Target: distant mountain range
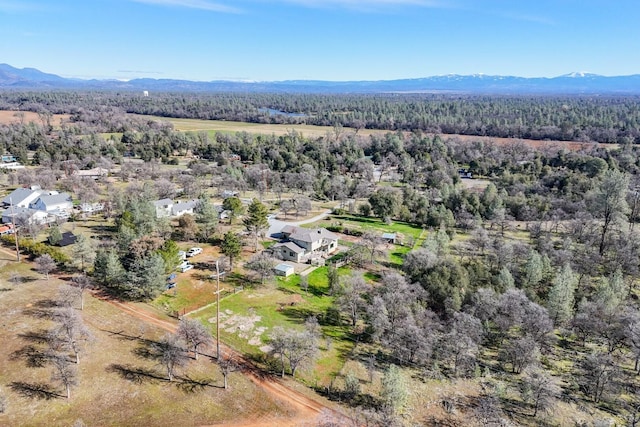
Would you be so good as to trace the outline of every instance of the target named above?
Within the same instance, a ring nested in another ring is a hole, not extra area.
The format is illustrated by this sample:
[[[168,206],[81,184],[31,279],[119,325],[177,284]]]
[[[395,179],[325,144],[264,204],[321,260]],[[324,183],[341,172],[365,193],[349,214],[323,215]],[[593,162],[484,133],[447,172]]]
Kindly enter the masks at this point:
[[[7,64],[0,64],[0,89],[13,89],[17,90],[34,89],[47,90],[66,89],[110,90],[180,92],[259,92],[302,93],[426,93],[511,94],[640,94],[640,74],[610,77],[587,73],[572,73],[552,78],[529,78],[509,76],[471,75],[449,75],[410,79],[371,81],[347,81],[341,82],[310,80],[297,80],[262,82],[213,81],[207,82],[182,80],[141,78],[127,81],[94,79],[88,80],[64,78],[54,74],[45,73],[33,68],[18,69]]]

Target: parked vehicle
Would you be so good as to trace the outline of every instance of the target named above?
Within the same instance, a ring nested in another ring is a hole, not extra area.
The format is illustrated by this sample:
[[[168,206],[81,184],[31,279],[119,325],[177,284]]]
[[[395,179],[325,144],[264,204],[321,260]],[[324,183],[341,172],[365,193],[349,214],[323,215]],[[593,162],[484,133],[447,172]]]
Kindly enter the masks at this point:
[[[178,271],[183,272],[187,271],[193,268],[193,265],[191,264],[187,261],[183,261],[177,268]]]
[[[186,255],[187,256],[185,251],[178,251],[178,257],[182,260],[186,259]]]
[[[187,257],[192,257],[201,253],[202,253],[203,249],[199,247],[193,247],[189,249],[186,254]]]

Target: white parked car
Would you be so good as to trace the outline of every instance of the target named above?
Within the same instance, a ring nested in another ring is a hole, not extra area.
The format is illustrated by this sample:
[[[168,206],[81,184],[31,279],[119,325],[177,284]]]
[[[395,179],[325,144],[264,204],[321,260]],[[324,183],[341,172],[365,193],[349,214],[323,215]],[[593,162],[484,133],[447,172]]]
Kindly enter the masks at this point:
[[[184,251],[178,251],[178,257],[182,260],[186,259],[186,252]]]
[[[199,254],[202,253],[203,249],[199,247],[193,247],[188,250],[186,254],[188,258]]]
[[[177,270],[181,272],[185,272],[193,268],[193,265],[191,264],[187,261],[183,261],[180,265],[177,266]]]

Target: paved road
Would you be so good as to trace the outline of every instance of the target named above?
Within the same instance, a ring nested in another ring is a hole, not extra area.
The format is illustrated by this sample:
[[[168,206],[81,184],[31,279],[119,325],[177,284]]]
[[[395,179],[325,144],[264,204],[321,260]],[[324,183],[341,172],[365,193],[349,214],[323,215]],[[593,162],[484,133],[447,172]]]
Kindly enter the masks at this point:
[[[269,228],[266,235],[269,237],[276,235],[281,232],[282,228],[287,225],[299,226],[304,224],[316,222],[323,219],[328,216],[332,210],[328,209],[321,213],[311,218],[299,221],[285,221],[279,220],[274,216],[270,216],[268,219],[269,224]]]

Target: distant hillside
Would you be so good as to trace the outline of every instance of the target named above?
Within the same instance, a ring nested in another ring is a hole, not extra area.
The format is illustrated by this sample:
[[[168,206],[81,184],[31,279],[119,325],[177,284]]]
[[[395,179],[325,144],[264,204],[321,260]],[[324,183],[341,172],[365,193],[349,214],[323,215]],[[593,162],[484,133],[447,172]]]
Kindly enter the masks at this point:
[[[27,89],[77,89],[149,91],[234,92],[317,93],[352,93],[419,92],[490,94],[640,94],[640,74],[609,77],[586,73],[572,73],[552,78],[529,78],[509,76],[469,75],[451,75],[420,78],[382,81],[351,81],[339,82],[308,80],[298,80],[263,82],[248,82],[218,81],[202,82],[182,80],[142,78],[128,81],[106,80],[91,80],[69,79],[30,68],[19,69],[6,64],[0,64],[0,88]]]

